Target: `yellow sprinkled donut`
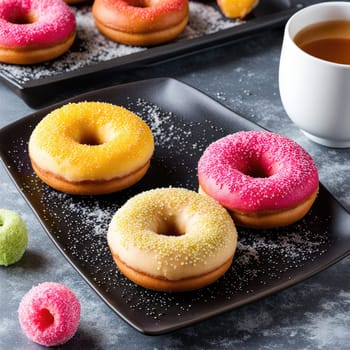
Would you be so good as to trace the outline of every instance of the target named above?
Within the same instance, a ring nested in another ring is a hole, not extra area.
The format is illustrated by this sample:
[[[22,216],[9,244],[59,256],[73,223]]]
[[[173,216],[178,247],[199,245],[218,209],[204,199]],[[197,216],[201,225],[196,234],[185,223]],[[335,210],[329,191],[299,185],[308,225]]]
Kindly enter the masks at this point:
[[[149,168],[150,160],[154,150],[154,144],[152,132],[145,122],[139,117],[125,108],[102,102],[82,102],[67,104],[49,113],[35,128],[29,140],[29,154],[34,171],[48,185],[60,191],[75,194],[98,194],[114,192],[130,186],[141,179]]]
[[[194,290],[212,283],[225,273],[231,264],[237,244],[237,232],[234,224],[230,216],[225,209],[212,199],[189,190],[181,188],[160,188],[141,193],[128,200],[116,213],[112,219],[109,228],[107,238],[112,255],[119,269],[130,279],[143,287],[155,290],[173,292]]]

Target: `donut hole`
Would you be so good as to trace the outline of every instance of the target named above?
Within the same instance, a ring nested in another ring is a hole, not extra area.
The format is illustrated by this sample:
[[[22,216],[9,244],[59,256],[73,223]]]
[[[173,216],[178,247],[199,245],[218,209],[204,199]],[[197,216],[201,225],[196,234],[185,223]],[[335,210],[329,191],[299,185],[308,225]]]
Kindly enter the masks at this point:
[[[136,7],[142,8],[146,8],[151,6],[150,1],[151,0],[129,0],[128,4],[131,6]]]
[[[264,165],[257,161],[255,162],[251,162],[247,168],[243,171],[245,175],[247,175],[254,178],[266,178],[270,176],[271,175],[269,171]]]
[[[76,140],[79,144],[91,146],[98,146],[110,141],[115,137],[115,133],[111,131],[106,128],[95,129],[91,128],[85,128],[76,138]]]
[[[85,133],[79,141],[79,143],[84,145],[95,146],[103,144],[104,142],[99,136],[99,135],[91,133]]]
[[[176,217],[170,216],[163,216],[159,218],[157,225],[156,232],[161,235],[172,236],[180,236],[185,234],[185,228],[179,221]]]
[[[49,327],[54,323],[54,317],[47,308],[42,308],[38,313],[38,320],[37,318],[38,323],[38,327],[40,330],[44,330]]]
[[[36,22],[36,17],[30,12],[25,12],[20,8],[13,8],[13,10],[10,14],[7,19],[7,21],[13,24],[31,24],[35,22]]]
[[[270,155],[266,154],[262,155],[250,155],[239,164],[233,165],[238,169],[245,175],[249,176],[253,178],[267,178],[273,175],[276,171],[275,166],[278,166],[273,162],[271,162]]]

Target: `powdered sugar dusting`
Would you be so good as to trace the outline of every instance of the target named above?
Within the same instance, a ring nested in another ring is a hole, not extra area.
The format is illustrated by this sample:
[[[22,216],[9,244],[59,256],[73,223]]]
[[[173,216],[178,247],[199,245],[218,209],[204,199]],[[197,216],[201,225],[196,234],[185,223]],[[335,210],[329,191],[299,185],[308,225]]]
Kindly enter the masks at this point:
[[[156,148],[149,171],[139,183],[124,191],[106,196],[74,196],[54,191],[42,183],[34,174],[30,166],[26,148],[27,138],[20,138],[11,143],[9,154],[12,160],[12,165],[21,176],[21,187],[27,198],[33,203],[41,218],[54,239],[64,252],[98,289],[139,317],[157,322],[189,319],[193,311],[200,312],[206,305],[215,302],[218,306],[237,301],[269,286],[292,279],[306,266],[316,260],[326,252],[330,244],[328,232],[330,225],[330,218],[318,215],[318,208],[314,209],[300,222],[280,230],[270,230],[260,231],[238,228],[239,242],[232,266],[222,278],[211,286],[191,293],[179,294],[171,294],[152,292],[137,286],[122,275],[115,266],[106,241],[107,230],[110,220],[118,208],[134,195],[148,189],[167,186],[179,186],[196,190],[198,185],[196,174],[197,163],[204,149],[213,141],[224,135],[225,131],[210,121],[192,121],[140,98],[126,101],[125,106],[143,118],[151,128],[154,135]]]
[[[33,66],[20,66],[4,64],[0,64],[1,73],[11,79],[23,84],[30,81],[34,81],[58,75],[63,72],[70,73],[88,67],[92,67],[100,63],[126,56],[146,50],[145,48],[129,46],[118,44],[104,37],[96,28],[91,12],[91,6],[80,6],[76,8],[72,7],[76,15],[77,31],[77,37],[75,42],[69,51],[60,58],[53,61]],[[196,1],[190,1],[190,15],[189,22],[185,30],[176,41],[183,41],[211,34],[243,23],[243,21],[226,19],[216,7]]]

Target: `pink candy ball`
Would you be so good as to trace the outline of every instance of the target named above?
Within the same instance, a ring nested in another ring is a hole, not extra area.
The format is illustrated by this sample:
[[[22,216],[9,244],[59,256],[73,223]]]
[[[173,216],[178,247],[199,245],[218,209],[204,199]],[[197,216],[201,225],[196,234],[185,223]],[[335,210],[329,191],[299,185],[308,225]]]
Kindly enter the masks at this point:
[[[47,346],[53,346],[63,344],[73,337],[77,330],[80,320],[80,304],[75,294],[67,287],[61,284],[52,282],[45,282],[33,287],[25,294],[20,303],[18,311],[19,321],[22,329],[29,339],[39,344]]]

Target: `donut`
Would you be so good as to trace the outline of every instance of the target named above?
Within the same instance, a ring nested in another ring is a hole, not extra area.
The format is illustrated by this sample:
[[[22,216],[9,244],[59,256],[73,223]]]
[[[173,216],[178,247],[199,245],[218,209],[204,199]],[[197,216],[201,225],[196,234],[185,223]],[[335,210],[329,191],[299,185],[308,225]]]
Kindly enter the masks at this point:
[[[60,345],[65,343],[73,337],[78,328],[80,320],[80,313],[81,309],[79,300],[73,292],[69,288],[62,284],[53,282],[45,282],[31,288],[23,297],[20,302],[18,310],[18,317],[21,328],[27,337],[34,342],[48,347]]]
[[[286,226],[299,220],[309,211],[317,196],[319,185],[317,168],[312,158],[302,147],[292,140],[274,133],[265,131],[241,131],[221,138],[209,145],[200,158],[198,164],[198,179],[200,192],[213,198],[230,211],[236,225],[256,228],[268,228]]]
[[[68,5],[61,0],[2,0],[0,3],[0,61],[5,63],[16,64],[32,64],[47,61],[55,58],[61,55],[69,49],[75,38],[75,32],[76,26],[75,15]]]
[[[19,214],[11,210],[4,209],[0,209],[0,265],[5,266],[11,265],[19,261],[22,257],[26,249],[28,241],[28,236],[27,229],[24,222]]]
[[[259,3],[259,0],[217,0],[217,4],[225,16],[229,18],[238,18],[242,19],[248,15]]]
[[[143,192],[129,199],[115,214],[110,223],[107,235],[108,244],[114,260],[120,271],[132,281],[145,288],[165,292],[180,292],[198,289],[214,282],[224,274],[231,264],[237,243],[237,232],[232,219],[225,209],[210,198],[193,191],[182,188],[159,188]]]
[[[161,1],[155,0],[95,0],[91,10],[97,27],[102,34],[114,41],[124,44],[138,46],[152,46],[168,42],[176,38],[185,28],[187,24],[189,15],[189,5],[188,0],[165,0]]]
[[[146,123],[139,117],[125,108],[102,102],[79,102],[77,103],[70,103],[54,110],[43,118],[34,129],[29,140],[29,155],[32,166],[36,174],[47,184],[57,190],[72,194],[105,194],[125,189],[140,180],[146,173],[150,165],[150,160],[154,150],[154,142],[152,132]]]

